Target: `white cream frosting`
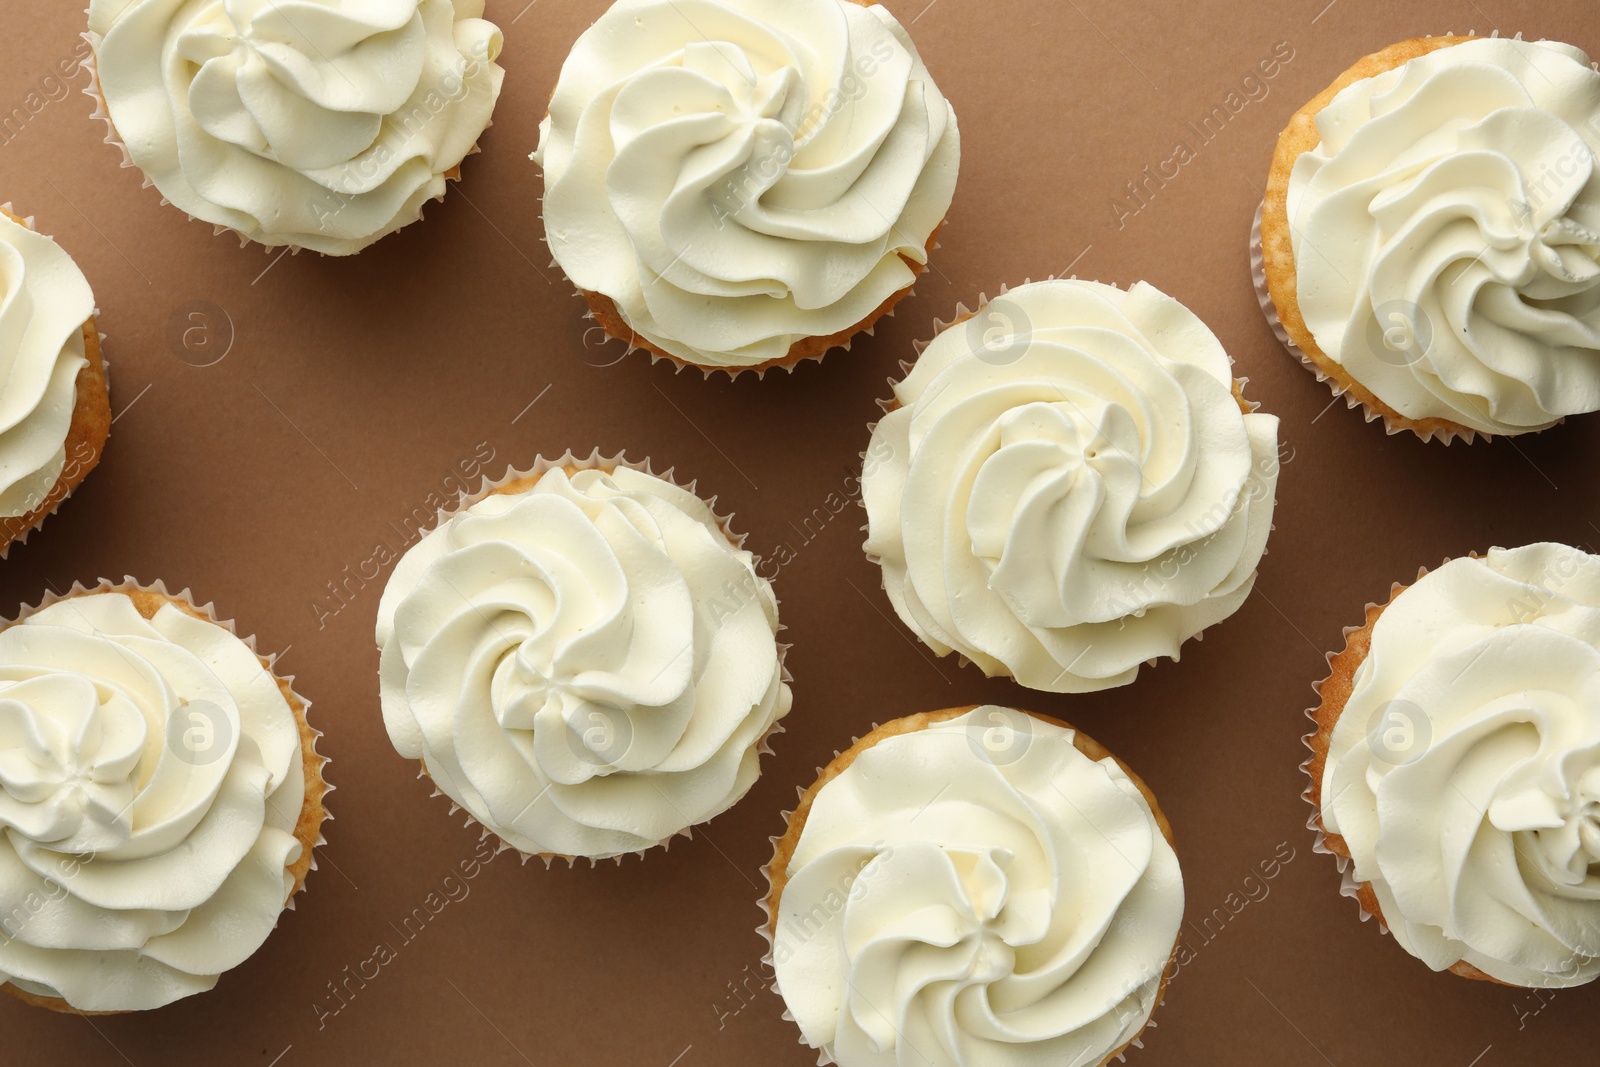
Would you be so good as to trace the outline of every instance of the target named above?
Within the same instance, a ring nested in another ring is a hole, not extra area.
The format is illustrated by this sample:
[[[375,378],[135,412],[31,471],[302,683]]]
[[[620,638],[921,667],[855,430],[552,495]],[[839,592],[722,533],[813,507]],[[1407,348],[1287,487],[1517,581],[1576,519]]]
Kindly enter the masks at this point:
[[[1181,643],[1235,612],[1249,594],[1270,531],[1278,470],[1276,416],[1243,413],[1234,395],[1231,362],[1215,336],[1183,305],[1143,282],[1126,291],[1098,283],[1062,280],[1025,285],[988,304],[976,317],[940,332],[894,392],[895,406],[876,427],[862,485],[869,521],[866,552],[881,564],[885,589],[902,621],[941,655],[955,650],[992,676],[1009,675],[1027,687],[1081,693],[1130,683],[1143,661],[1178,656]]]
[[[91,1012],[151,1009],[205,990],[258,949],[276,923],[295,882],[288,869],[303,853],[295,832],[306,788],[299,723],[274,679],[247,645],[225,629],[167,604],[146,621],[125,595],[103,593],[68,597],[0,633],[0,980]]]
[[[1343,89],[1316,118],[1321,144],[1297,159],[1288,188],[1288,209],[1298,280],[1298,306],[1319,348],[1390,408],[1411,419],[1438,418],[1493,435],[1545,429],[1568,415],[1600,409],[1600,178],[1596,175],[1600,136],[1600,77],[1585,54],[1568,44],[1500,39],[1476,40],[1442,48]]]
[[[959,165],[959,137],[954,112],[935,86],[908,35],[885,8],[835,0],[618,0],[578,42],[564,65],[533,157],[545,171],[544,219],[553,256],[578,288],[610,297],[633,331],[672,356],[701,366],[750,367],[783,358],[800,339],[838,335],[864,320],[917,277],[905,260],[926,264],[926,246],[951,204]]]
[[[1094,761],[1073,746],[1073,732],[1008,709],[991,706],[871,745],[817,793],[791,859],[777,910],[772,957],[778,986],[806,1041],[845,1067],[1096,1067],[1136,1036],[1153,1012],[1182,921],[1184,893],[1179,863],[1142,794],[1112,758]]]
[[[734,547],[708,505],[683,488],[639,470],[619,466],[613,471],[551,469],[526,491],[492,494],[447,520],[403,556],[383,593],[377,623],[383,717],[399,754],[421,760],[437,787],[483,825],[523,853],[602,858],[647,849],[726,810],[746,793],[758,776],[759,747],[791,705],[781,661],[776,600],[749,553]]]
[[[94,312],[94,300],[88,282],[74,261],[52,240],[0,213],[0,517],[22,517],[43,505],[66,467],[66,444],[77,399],[76,377],[87,361],[83,328]]]
[[[424,203],[443,196],[447,174],[459,165],[487,126],[502,83],[500,30],[482,19],[484,0],[90,0],[88,21],[99,86],[112,124],[127,153],[165,198],[189,214],[269,246],[290,245],[335,255],[351,254],[419,218]]]
[[[1356,881],[1370,883],[1391,932],[1400,944],[1437,971],[1464,961],[1500,981],[1531,987],[1573,986],[1600,976],[1600,558],[1563,545],[1539,544],[1448,562],[1399,594],[1374,625],[1370,647],[1333,734],[1321,786],[1323,826],[1348,843]]]

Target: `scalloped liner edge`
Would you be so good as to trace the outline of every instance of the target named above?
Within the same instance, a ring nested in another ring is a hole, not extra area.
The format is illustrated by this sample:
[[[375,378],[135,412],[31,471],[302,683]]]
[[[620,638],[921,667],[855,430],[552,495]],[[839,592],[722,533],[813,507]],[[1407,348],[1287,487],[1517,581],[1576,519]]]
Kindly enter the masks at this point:
[[[430,536],[452,519],[514,481],[539,478],[552,469],[570,466],[582,469],[624,468],[650,475],[696,496],[707,505],[723,534],[740,551],[749,535],[733,532],[733,513],[719,514],[715,506],[717,497],[703,498],[696,490],[698,478],[685,485],[674,478],[675,466],[656,474],[650,458],[631,462],[622,451],[608,457],[597,445],[587,456],[581,456],[569,449],[557,459],[547,459],[540,453],[527,469],[509,465],[501,478],[482,477],[479,490],[459,492],[455,508],[437,510],[436,523],[417,540]],[[506,841],[453,798],[439,789],[423,764],[416,777],[427,780],[432,789],[430,797],[443,797],[450,805],[450,815],[463,814],[463,828],[479,827],[479,842],[494,838],[497,844],[495,856],[510,851],[518,853],[522,866],[534,859],[542,860],[548,872],[557,861],[564,861],[570,871],[581,860],[587,860],[592,870],[604,861],[619,865],[630,856],[642,859],[655,850],[669,851],[673,841],[680,836],[691,840],[696,826],[705,826],[746,798],[742,795],[713,817],[686,827],[644,848],[603,856],[571,856],[553,853],[527,852]],[[756,744],[758,759],[775,754],[769,742],[787,732],[780,717]],[[777,646],[781,680],[788,686],[794,681],[785,661],[792,645],[778,641]],[[778,632],[786,628],[780,622]]]

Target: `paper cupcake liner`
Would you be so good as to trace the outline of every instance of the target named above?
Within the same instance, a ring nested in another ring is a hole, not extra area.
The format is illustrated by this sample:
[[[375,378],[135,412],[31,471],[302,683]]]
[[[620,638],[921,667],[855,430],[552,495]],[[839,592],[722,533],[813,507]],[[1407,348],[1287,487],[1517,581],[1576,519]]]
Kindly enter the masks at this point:
[[[65,594],[49,588],[35,605],[22,604],[14,617],[0,621],[0,631],[19,624],[55,604],[81,596],[108,593],[149,593],[180,604],[196,616],[222,628],[242,642],[257,658],[273,680],[282,683],[300,705],[297,727],[302,720],[309,737],[310,757],[304,768],[308,786],[314,781],[319,789],[315,803],[320,812],[314,840],[307,849],[309,860],[305,876],[298,878],[283,903],[282,911],[296,911],[296,896],[306,891],[310,873],[319,869],[315,850],[327,844],[323,829],[334,817],[327,807],[327,797],[337,788],[326,780],[325,771],[331,760],[316,749],[323,735],[310,721],[311,701],[293,687],[294,676],[277,673],[275,666],[280,654],[259,652],[255,634],[240,636],[234,620],[219,618],[213,602],[197,604],[188,586],[177,592],[170,592],[163,580],[148,584],[126,575],[120,583],[102,577],[92,587],[76,580]],[[52,998],[41,997],[6,983],[5,989],[29,1003],[64,1014],[97,1015],[132,1015],[133,1011],[108,1011],[82,1012]]]
[[[770,370],[782,370],[792,375],[800,365],[810,362],[820,363],[835,350],[850,351],[855,341],[864,337],[874,337],[879,323],[894,317],[901,303],[915,298],[917,286],[931,268],[933,255],[942,247],[940,240],[946,222],[941,222],[930,236],[926,249],[927,262],[916,266],[916,275],[910,286],[892,293],[888,310],[870,315],[867,324],[849,328],[844,339],[814,352],[807,352],[797,357],[790,355],[763,364],[734,366],[709,366],[691,362],[665,352],[628,327],[614,301],[602,294],[595,294],[611,303],[617,317],[633,336],[626,338],[613,333],[595,313],[588,292],[574,289],[584,302],[583,321],[595,322],[603,332],[606,342],[624,345],[624,350],[617,362],[638,352],[649,354],[652,365],[665,361],[672,366],[675,374],[691,369],[701,371],[704,381],[723,374],[732,381],[748,373],[762,381]],[[565,274],[553,253],[549,266]],[[819,339],[814,337],[795,342],[793,347]],[[548,233],[539,239],[549,247]]]
[[[954,314],[948,321],[933,317],[933,332],[927,339],[913,339],[914,359],[897,361],[902,377],[885,379],[891,393],[888,398],[879,398],[876,403],[885,416],[900,406],[893,394],[894,388],[909,375],[926,349],[946,331],[978,315],[996,299],[1003,298],[1015,289],[1034,284],[1035,280],[1030,277],[1015,286],[1003,282],[994,299],[981,290],[972,309],[963,302],[958,300]],[[1246,376],[1233,377],[1235,395],[1253,414],[1261,409],[1261,403],[1245,396],[1244,391],[1251,379]],[[959,667],[964,669],[974,663],[955,649],[938,657],[954,656]],[[880,589],[887,589],[882,583],[882,559],[871,552],[864,552],[868,562],[879,568]],[[1075,273],[1065,275],[1052,274],[1036,281],[1077,281],[1080,277]],[[1156,669],[1164,657],[1156,657],[1142,662],[1145,668]],[[867,424],[869,443],[879,424],[874,421]],[[1203,641],[1205,630],[1188,639],[1197,643]],[[864,523],[859,529],[864,536],[870,534],[869,525]],[[865,464],[869,453],[859,452],[857,457]],[[938,652],[918,636],[919,642],[930,651]],[[1270,536],[1268,545],[1263,551],[1263,559],[1270,551]],[[1238,364],[1229,353],[1230,366]],[[864,496],[857,504],[865,509]],[[1011,677],[1007,674],[995,677]]]
[[[14,538],[0,545],[0,561],[6,560],[12,547],[26,544],[29,538],[43,527],[46,520],[54,516],[79,487],[75,486],[68,490],[45,511],[34,518],[28,527],[20,531]],[[100,350],[101,371],[106,386],[108,402],[112,390],[111,363],[105,354],[106,334],[98,328],[101,310],[97,305],[93,310],[88,323],[93,323]],[[20,219],[26,228],[38,232],[35,216],[20,216],[15,212],[13,204],[8,201],[0,204],[0,211]],[[108,427],[107,440],[94,459],[97,467],[110,438],[111,427]],[[30,512],[20,516],[0,517],[0,527],[10,520],[24,518]],[[69,465],[74,461],[70,455],[67,460]],[[49,492],[55,493],[54,485]]]
[[[772,977],[767,988],[779,998],[782,1005],[781,1020],[795,1025],[798,1044],[803,1048],[816,1053],[818,1067],[828,1067],[836,1062],[825,1049],[810,1045],[806,1040],[780,989],[775,964],[775,930],[777,918],[772,906],[772,899],[777,888],[773,875],[773,863],[777,858],[778,847],[790,828],[793,815],[803,801],[809,786],[796,786],[796,807],[779,812],[785,828],[783,834],[769,836],[768,841],[774,858],[761,866],[760,873],[767,883],[768,890],[756,901],[764,919],[755,930],[767,946],[760,963]],[[1101,1061],[1098,1067],[1104,1067],[1112,1062],[1124,1063],[1126,1054],[1131,1049],[1143,1049],[1142,1037],[1146,1031],[1159,1028],[1154,1016],[1165,1003],[1168,984],[1167,971],[1164,972],[1156,1003],[1141,1029],[1130,1041]],[[828,766],[839,759],[845,751],[858,745],[863,737],[880,729],[883,724],[873,721],[867,733],[859,736],[852,735],[850,745],[844,750],[835,750]],[[826,772],[826,766],[816,768],[812,785]],[[1172,959],[1176,957],[1182,938],[1181,934],[1174,948]],[[1076,726],[1071,726],[1075,733],[1081,733]],[[1169,958],[1168,972],[1172,966]]]
[[[1322,808],[1314,795],[1322,785],[1312,775],[1312,766],[1320,752],[1316,744],[1321,727],[1318,714],[1323,702],[1323,690],[1334,674],[1334,660],[1349,650],[1350,635],[1367,629],[1371,622],[1364,622],[1360,625],[1343,627],[1340,634],[1344,644],[1340,651],[1324,653],[1330,674],[1311,685],[1318,702],[1305,709],[1304,715],[1314,724],[1314,729],[1302,737],[1302,745],[1313,754],[1298,767],[1309,780],[1300,798],[1312,809],[1306,825],[1314,834],[1313,852],[1333,857],[1341,879],[1339,894],[1354,901],[1362,923],[1376,919],[1381,932],[1387,935],[1390,931],[1385,918],[1370,912],[1360,898],[1360,889],[1369,884],[1355,878],[1353,859],[1334,852],[1328,845],[1328,834],[1322,823]],[[1371,619],[1373,612],[1387,607],[1410,585],[1394,582],[1391,586],[1389,599],[1381,604],[1369,600],[1362,610],[1362,619]],[[1421,567],[1411,585],[1429,573],[1429,568]]]
[[[479,490],[460,493],[454,508],[437,510],[435,525],[421,536],[429,536],[455,517],[510,484],[524,480],[535,481],[554,468],[572,467],[580,470],[625,468],[650,475],[698,497],[709,507],[723,534],[736,549],[742,549],[748,535],[733,531],[733,513],[719,514],[715,508],[717,497],[701,498],[696,489],[697,479],[684,484],[674,477],[675,467],[658,472],[653,469],[651,460],[631,461],[622,453],[606,457],[597,446],[585,457],[570,450],[554,460],[538,454],[528,468],[509,466],[500,478],[483,477]],[[462,814],[465,828],[480,828],[479,842],[494,838],[497,856],[510,850],[518,854],[523,865],[536,858],[543,862],[547,871],[558,861],[564,861],[570,870],[582,859],[593,869],[603,862],[615,862],[619,867],[627,856],[645,857],[657,849],[666,852],[678,836],[693,840],[693,830],[714,820],[716,816],[682,829],[653,845],[608,857],[571,856],[553,853],[528,853],[507,842],[465,808],[439,789],[423,764],[417,775],[429,783],[432,797],[443,797],[450,805],[450,815]],[[757,757],[774,755],[770,740],[787,732],[780,717],[756,744]],[[793,681],[785,661],[792,646],[781,641],[776,644],[781,680],[787,685]],[[717,815],[725,814],[745,798],[741,797]],[[780,620],[778,633],[785,629]]]
[[[152,179],[134,162],[130,151],[116,130],[100,87],[97,68],[97,53],[100,37],[86,30],[80,35],[90,46],[90,55],[80,63],[80,69],[89,71],[88,83],[81,91],[94,101],[95,107],[90,117],[103,123],[107,131],[102,142],[118,149],[122,158],[119,169],[133,169],[139,172],[142,182],[141,188],[156,188]],[[267,254],[288,252],[292,255],[315,250],[291,243],[267,245],[234,228],[214,223],[185,212],[189,221],[213,226],[213,237],[229,233],[239,239],[241,249],[255,243]],[[380,241],[422,221],[426,204],[444,201],[449,182],[461,180],[461,162],[442,174],[446,181],[446,190],[419,205],[417,218],[388,233],[348,256],[356,255]],[[465,155],[467,159],[481,152],[480,145],[476,141]],[[157,189],[161,206],[176,206]],[[331,258],[349,258],[325,253],[316,253]],[[493,125],[492,113],[486,124],[485,131]]]

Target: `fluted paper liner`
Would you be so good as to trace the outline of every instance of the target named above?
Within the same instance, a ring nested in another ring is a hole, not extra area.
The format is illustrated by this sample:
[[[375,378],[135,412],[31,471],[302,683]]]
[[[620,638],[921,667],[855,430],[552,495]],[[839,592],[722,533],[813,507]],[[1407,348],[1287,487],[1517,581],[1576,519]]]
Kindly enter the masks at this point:
[[[88,362],[75,383],[75,409],[65,444],[70,444],[74,433],[81,432],[97,413],[92,407],[86,407],[82,394],[83,374],[93,371],[98,361],[100,378],[106,393],[106,407],[99,415],[106,419],[106,439],[97,447],[90,445],[88,456],[76,458],[69,453],[62,473],[38,507],[22,515],[0,518],[0,560],[6,560],[13,545],[23,544],[65,503],[99,463],[110,434],[112,419],[109,408],[110,366],[103,353],[106,335],[98,330],[97,321],[100,311],[96,307],[82,328]],[[11,202],[0,203],[0,212],[31,231],[38,232],[33,215],[24,217],[16,213]]]
[[[852,744],[842,752],[837,750],[827,766],[816,769],[817,778],[809,788],[796,787],[797,801],[795,809],[779,812],[787,827],[784,834],[768,838],[774,856],[759,870],[770,888],[756,903],[764,917],[756,932],[767,942],[761,963],[772,975],[770,990],[783,999],[775,968],[776,931],[781,894],[788,881],[787,865],[802,834],[812,804],[824,786],[845,770],[860,754],[889,737],[918,732],[936,724],[963,716],[983,705],[972,705],[910,715],[882,724],[874,723],[868,734],[852,738]],[[1022,711],[1031,718],[1072,731],[1074,747],[1094,761],[1111,758],[1139,790],[1167,843],[1176,848],[1171,827],[1149,786],[1120,759],[1081,730],[1061,720],[1031,711]],[[1122,1063],[1129,1048],[1143,1048],[1142,1035],[1146,1030],[1158,1028],[1153,1016],[1163,1004],[1183,938],[1180,932],[1158,989],[1156,1001],[1149,1018],[1129,1042],[1109,1053],[1098,1065],[1104,1067],[1114,1060]],[[818,1067],[826,1067],[836,1062],[826,1049],[809,1045],[802,1032],[797,1041],[803,1047],[818,1052]],[[785,1022],[796,1023],[785,999],[781,1017]]]
[[[1365,608],[1363,625],[1343,627],[1344,649],[1326,654],[1330,674],[1311,686],[1320,701],[1304,712],[1316,727],[1301,740],[1312,755],[1299,766],[1310,780],[1300,797],[1313,809],[1306,826],[1314,833],[1313,851],[1333,857],[1340,876],[1340,895],[1355,900],[1362,923],[1376,919],[1380,933],[1391,933],[1369,883],[1356,879],[1353,861],[1342,837],[1330,834],[1323,825],[1321,800],[1322,778],[1334,729],[1349,698],[1356,670],[1368,655],[1373,628],[1380,616],[1409,586],[1393,582],[1388,600],[1382,604],[1369,602]],[[1451,973],[1471,979],[1506,985],[1463,960],[1448,968]],[[1428,574],[1428,568],[1419,568],[1416,581]]]
[[[479,490],[460,494],[454,509],[438,509],[435,524],[422,537],[430,535],[475,504],[524,481],[529,488],[552,469],[563,468],[573,471],[629,469],[655,477],[697,496],[697,480],[683,484],[674,477],[675,467],[658,473],[653,469],[651,460],[631,461],[622,453],[606,457],[598,447],[586,456],[579,456],[570,450],[552,461],[539,454],[528,468],[509,467],[498,479],[483,478]],[[588,861],[592,869],[605,859],[620,865],[626,856],[643,857],[657,848],[667,852],[678,835],[692,840],[694,827],[707,825],[711,819],[686,827],[652,846],[608,857],[571,856],[554,853],[527,853],[510,844],[433,784],[424,761],[421,766],[417,777],[429,780],[433,797],[441,797],[450,803],[450,815],[462,814],[465,828],[479,827],[479,842],[495,838],[497,855],[507,851],[516,851],[524,865],[531,859],[542,859],[547,870],[557,861],[564,861],[570,870],[580,859]],[[735,549],[742,549],[748,535],[733,532],[733,515],[717,513],[716,497],[700,498],[710,509],[721,531]],[[786,732],[780,718],[756,744],[757,757],[771,755],[770,739]],[[780,641],[776,646],[782,681],[787,685],[793,681],[784,661],[791,646]],[[728,811],[745,798],[741,797],[729,805]]]
[[[122,157],[120,168],[139,170],[143,188],[155,188],[154,182],[133,160],[129,149],[116,130],[100,87],[97,68],[98,35],[86,31],[80,36],[90,44],[90,55],[80,63],[80,69],[89,71],[88,83],[81,91],[96,104],[90,118],[101,121],[107,130],[103,142],[118,149]],[[229,233],[239,239],[241,248],[256,243],[267,253],[286,251],[296,256],[306,248],[289,242],[273,245],[264,244],[234,228],[210,222],[184,212],[189,221],[212,225],[214,237]],[[391,237],[423,220],[425,205],[444,201],[450,181],[461,181],[461,163],[442,173],[447,182],[445,191],[419,205],[417,217],[348,255],[356,255],[387,237]],[[476,141],[466,153],[468,158],[481,152],[480,145]],[[176,206],[162,194],[160,200],[162,206]],[[492,110],[485,129],[493,126]],[[348,258],[325,253],[316,253],[334,258]]]
[[[197,604],[187,586],[174,594],[162,580],[147,585],[127,575],[120,583],[103,578],[91,587],[76,581],[66,594],[50,589],[36,605],[23,605],[14,618],[0,622],[0,630],[7,629],[60,602],[87,595],[119,593],[148,598],[140,610],[158,600],[150,611],[169,602],[191,616],[222,628],[245,644],[275,681],[295,715],[300,730],[306,794],[294,834],[302,845],[302,856],[286,868],[296,879],[282,906],[285,911],[295,911],[295,897],[305,889],[309,872],[317,869],[316,849],[327,844],[321,826],[334,817],[326,809],[326,796],[336,788],[325,780],[324,771],[331,760],[317,751],[316,744],[324,735],[309,722],[310,701],[293,688],[294,675],[279,675],[274,668],[280,654],[261,654],[254,634],[240,637],[234,621],[221,619],[216,613],[214,603]],[[5,982],[0,989],[23,1002],[65,1014],[90,1016],[132,1014],[128,1011],[83,1011],[72,1007],[63,999],[38,996]]]

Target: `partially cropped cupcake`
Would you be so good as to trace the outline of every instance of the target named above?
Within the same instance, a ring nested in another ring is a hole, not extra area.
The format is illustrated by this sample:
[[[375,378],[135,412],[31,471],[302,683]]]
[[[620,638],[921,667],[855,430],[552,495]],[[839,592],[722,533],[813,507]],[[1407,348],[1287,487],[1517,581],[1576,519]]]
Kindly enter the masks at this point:
[[[212,988],[221,974],[243,963],[261,946],[314,865],[326,789],[305,702],[233,628],[187,598],[129,582],[55,596],[0,631],[0,918],[0,987],[24,1001],[63,1013],[98,1014],[152,1009]]]
[[[594,860],[647,850],[725,811],[754,785],[766,741],[791,706],[772,588],[708,502],[647,468],[596,456],[581,461],[569,456],[516,473],[445,520],[401,558],[382,595],[377,624],[383,716],[390,737],[401,756],[419,760],[438,790],[508,845],[527,855]]]
[[[1278,472],[1277,419],[1246,402],[1221,343],[1190,310],[1144,282],[1126,290],[1076,279],[1020,286],[949,325],[926,346],[874,428],[863,474],[863,496],[869,519],[866,551],[882,568],[884,588],[904,624],[940,655],[956,652],[992,676],[1010,676],[1031,689],[1082,693],[1129,684],[1143,662],[1180,655],[1180,645],[1235,612],[1251,592],[1270,531]]]
[[[1307,770],[1320,850],[1333,852],[1344,875],[1344,893],[1359,900],[1364,917],[1375,915],[1401,946],[1435,970],[1517,986],[1551,988],[1581,985],[1600,975],[1600,558],[1560,544],[1538,544],[1451,561],[1396,592],[1386,606],[1369,605],[1364,626],[1348,631],[1346,649],[1330,658],[1332,674],[1321,686]]]
[[[891,310],[924,270],[954,193],[961,150],[956,120],[905,31],[885,7],[838,0],[619,0],[578,41],[562,69],[533,158],[545,170],[544,214],[549,247],[608,334],[678,363],[733,373],[794,365],[845,344]]]
[[[111,418],[106,371],[94,318],[95,302],[88,282],[73,260],[52,238],[35,232],[31,220],[14,215],[9,204],[0,206],[0,558],[42,524],[98,464],[110,430]]]
[[[841,1067],[1025,1067],[1100,1067],[1135,1043],[1161,1001],[1182,922],[1185,890],[1169,827],[1148,787],[1112,755],[1083,734],[1053,719],[988,705],[914,715],[878,727],[832,761],[803,795],[767,871],[772,889],[763,904],[777,989],[807,1044]]]
[[[1405,41],[1362,59],[1294,116],[1279,138],[1260,219],[1256,269],[1263,305],[1281,340],[1340,396],[1389,428],[1443,441],[1541,431],[1572,415],[1600,409],[1600,76],[1580,49],[1559,42],[1446,36]]]
[[[488,125],[502,82],[500,30],[482,19],[484,0],[324,0],[318,3],[234,3],[223,0],[90,0],[88,16],[96,86],[113,142],[164,198],[190,215],[268,247],[287,246],[336,255],[350,255],[420,218],[424,203],[439,198]]]

